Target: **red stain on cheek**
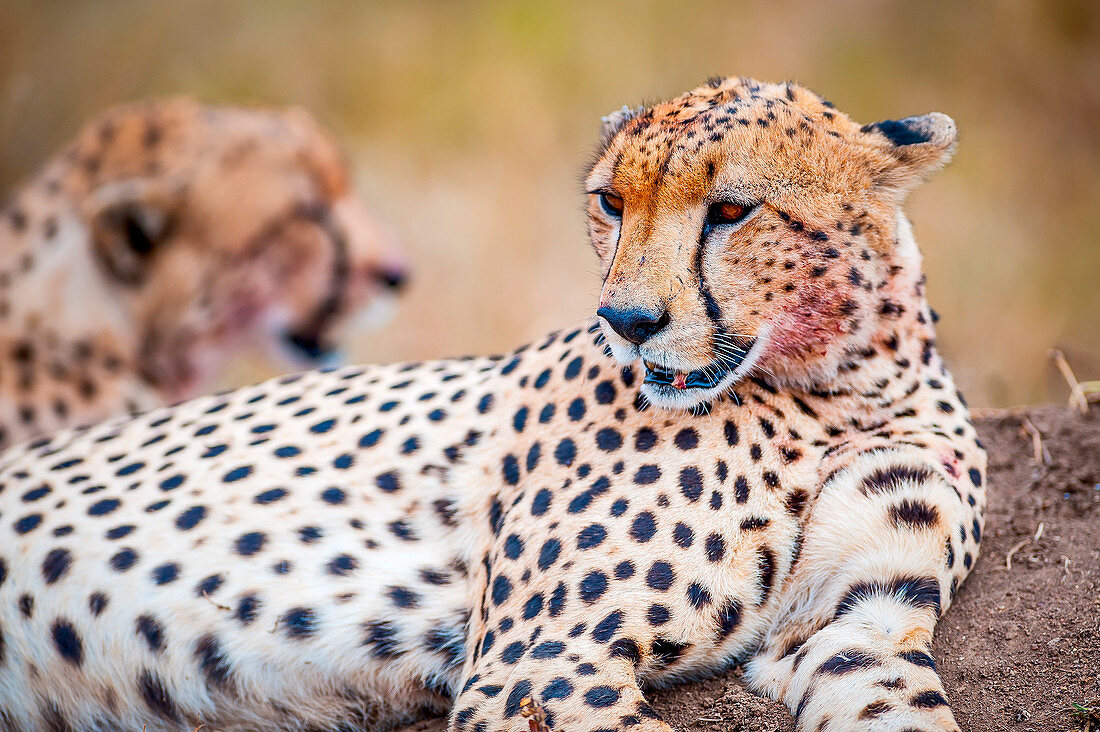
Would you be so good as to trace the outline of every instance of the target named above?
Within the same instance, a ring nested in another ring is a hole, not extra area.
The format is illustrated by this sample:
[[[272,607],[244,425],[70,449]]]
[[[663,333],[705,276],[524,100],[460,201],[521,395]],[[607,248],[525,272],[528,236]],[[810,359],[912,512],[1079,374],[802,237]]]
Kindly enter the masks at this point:
[[[805,287],[799,290],[798,298],[794,305],[785,309],[774,324],[769,340],[776,350],[788,355],[825,355],[829,343],[845,332],[844,321],[839,315],[839,308],[846,296],[841,290],[818,287]]]

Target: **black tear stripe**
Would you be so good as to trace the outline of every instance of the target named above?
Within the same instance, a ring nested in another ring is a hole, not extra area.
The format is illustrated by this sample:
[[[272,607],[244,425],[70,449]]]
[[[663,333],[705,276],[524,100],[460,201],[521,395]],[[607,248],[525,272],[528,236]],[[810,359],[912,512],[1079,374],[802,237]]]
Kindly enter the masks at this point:
[[[712,322],[715,328],[716,336],[720,333],[725,335],[725,330],[721,323],[721,309],[712,294],[706,280],[703,268],[703,260],[707,228],[705,224],[701,229],[693,265],[698,282],[700,295],[704,302],[706,312],[708,317]]]

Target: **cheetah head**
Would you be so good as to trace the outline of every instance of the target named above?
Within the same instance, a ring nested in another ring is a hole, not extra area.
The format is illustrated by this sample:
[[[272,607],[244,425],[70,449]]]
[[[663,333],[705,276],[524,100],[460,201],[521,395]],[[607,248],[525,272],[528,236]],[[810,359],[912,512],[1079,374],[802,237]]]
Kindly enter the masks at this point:
[[[232,352],[244,345],[258,346],[301,368],[327,361],[349,321],[385,309],[405,277],[405,264],[390,235],[353,195],[343,155],[324,131],[302,109],[267,110],[204,106],[178,98],[113,109],[84,128],[70,152],[77,172],[65,181],[86,233],[101,285],[111,296],[124,333],[134,333],[136,362],[143,376],[171,400],[187,397],[203,386]]]
[[[686,409],[713,400],[749,374],[775,382],[811,386],[833,379],[848,356],[869,346],[884,308],[913,295],[914,288],[892,285],[892,277],[905,268],[919,274],[919,258],[899,209],[907,192],[949,158],[957,138],[953,121],[939,113],[861,126],[810,91],[793,84],[766,84],[743,78],[717,79],[671,101],[633,110],[626,108],[605,118],[603,143],[585,179],[589,236],[601,260],[604,281],[597,313],[612,354],[623,363],[644,363],[643,394],[656,405]]]

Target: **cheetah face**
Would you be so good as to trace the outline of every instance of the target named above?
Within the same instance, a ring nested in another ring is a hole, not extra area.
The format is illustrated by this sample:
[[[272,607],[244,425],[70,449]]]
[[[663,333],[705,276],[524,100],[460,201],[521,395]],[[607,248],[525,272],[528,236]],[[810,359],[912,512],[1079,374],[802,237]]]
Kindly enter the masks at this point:
[[[199,392],[232,353],[245,345],[272,353],[295,368],[329,363],[342,333],[355,318],[385,310],[405,277],[405,264],[392,238],[352,193],[346,165],[339,150],[308,114],[298,110],[256,110],[200,106],[184,100],[171,100],[109,112],[76,142],[77,157],[94,161],[92,178],[73,196],[81,202],[95,260],[138,342],[134,346],[143,376],[173,402]]]
[[[668,102],[637,110],[624,109],[605,118],[603,145],[587,176],[589,236],[601,260],[604,282],[597,313],[612,354],[623,363],[643,362],[643,394],[659,407],[690,408],[717,398],[746,376],[809,387],[831,377],[882,330],[875,325],[908,298],[891,279],[901,259],[918,257],[899,208],[907,192],[949,157],[956,138],[953,121],[937,113],[860,127],[815,94],[793,84],[769,85],[746,79],[720,79]]]

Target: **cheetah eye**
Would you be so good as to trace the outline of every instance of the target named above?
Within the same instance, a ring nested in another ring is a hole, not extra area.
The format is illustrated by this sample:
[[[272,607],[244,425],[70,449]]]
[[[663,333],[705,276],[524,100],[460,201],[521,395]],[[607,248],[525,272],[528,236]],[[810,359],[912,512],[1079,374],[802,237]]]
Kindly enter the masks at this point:
[[[598,195],[601,206],[608,215],[614,218],[619,218],[623,215],[624,203],[622,198],[609,192],[599,192]]]
[[[735,224],[745,219],[755,208],[755,206],[728,202],[719,202],[711,205],[708,210],[706,223],[709,227],[724,225]]]

